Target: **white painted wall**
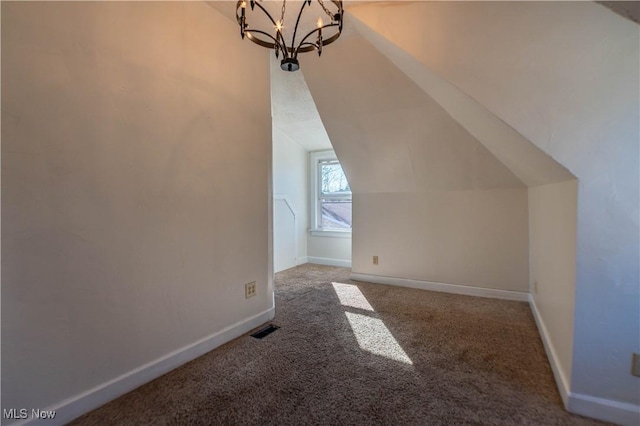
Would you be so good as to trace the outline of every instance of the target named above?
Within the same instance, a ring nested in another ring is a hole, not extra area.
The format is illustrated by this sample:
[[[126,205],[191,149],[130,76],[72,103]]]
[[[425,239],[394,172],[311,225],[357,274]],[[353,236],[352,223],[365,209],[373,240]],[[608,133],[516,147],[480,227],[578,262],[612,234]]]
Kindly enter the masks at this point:
[[[352,240],[351,236],[340,237],[326,236],[321,236],[309,235],[308,240],[308,254],[310,263],[324,264],[333,266],[352,267]]]
[[[273,308],[269,253],[271,132],[267,51],[245,49],[234,24],[204,3],[179,2],[155,3],[97,2],[48,3],[2,2],[2,408],[45,408],[75,397],[139,368],[220,332],[231,333],[237,325]],[[243,284],[256,280],[258,296],[245,301]]]
[[[357,6],[350,10],[351,14],[414,57],[426,67],[461,90],[566,168],[579,179],[574,331],[569,408],[581,413],[621,422],[636,422],[640,401],[640,379],[629,374],[631,353],[640,351],[639,195],[638,149],[639,131],[639,26],[592,2],[415,2],[383,7]],[[555,328],[554,318],[564,318],[566,313],[544,317],[549,328]]]
[[[309,229],[311,228],[309,172],[309,152],[331,150],[332,146],[307,85],[303,72],[290,73],[280,70],[280,61],[271,55],[271,86],[274,148],[273,154],[274,168],[274,198],[286,199],[295,214],[296,220],[295,230],[296,250],[295,262],[291,260],[291,256],[286,253],[288,242],[277,248],[274,254],[276,272],[295,265],[309,262],[342,266],[351,266],[351,238],[339,238],[311,235]],[[276,224],[276,244],[280,246],[280,241],[289,240],[294,237],[285,235],[292,224],[287,223],[286,212],[281,205],[281,216]]]
[[[544,324],[541,328],[557,362],[557,373],[565,402],[570,383],[573,348],[575,298],[576,254],[577,181],[573,180],[564,182],[544,185],[529,188],[528,193],[530,242],[529,246],[530,258],[530,291],[538,319]]]
[[[293,209],[285,198],[277,196],[273,201],[273,244],[274,272],[279,272],[297,266],[296,231],[296,218]]]
[[[274,223],[274,235],[284,240],[282,247],[277,243],[274,247],[275,273],[299,264],[307,262],[308,201],[307,196],[308,179],[307,152],[303,147],[280,130],[277,126],[277,121],[274,121],[273,134],[273,187],[274,197],[279,204],[278,209],[281,215],[280,220]],[[287,247],[293,244],[295,253],[292,260]],[[295,225],[290,213],[289,208],[293,211],[295,218]],[[293,226],[293,232],[289,231]]]
[[[309,59],[305,76],[328,133],[354,192],[353,273],[525,292],[528,291],[528,253],[527,190],[524,184],[429,96],[361,36],[353,35],[335,44],[318,59]],[[380,265],[372,265],[372,255],[379,255]]]
[[[354,273],[477,287],[524,292],[528,291],[526,274],[527,270],[527,233],[521,229],[527,225],[527,193],[520,188],[474,191],[433,191],[386,194],[357,194],[354,221]],[[372,255],[379,255],[379,265],[372,265]]]

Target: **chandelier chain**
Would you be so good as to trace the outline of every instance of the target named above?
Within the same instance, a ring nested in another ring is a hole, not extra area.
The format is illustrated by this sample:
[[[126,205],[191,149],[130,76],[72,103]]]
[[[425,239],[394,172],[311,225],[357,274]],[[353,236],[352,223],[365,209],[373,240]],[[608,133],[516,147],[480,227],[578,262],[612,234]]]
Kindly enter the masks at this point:
[[[285,9],[286,7],[286,0],[283,0],[281,14],[281,21],[280,19],[281,26],[284,26]]]
[[[333,20],[333,15],[330,10],[329,11],[325,5],[324,6],[323,0],[318,0],[319,3],[323,9],[326,14]]]

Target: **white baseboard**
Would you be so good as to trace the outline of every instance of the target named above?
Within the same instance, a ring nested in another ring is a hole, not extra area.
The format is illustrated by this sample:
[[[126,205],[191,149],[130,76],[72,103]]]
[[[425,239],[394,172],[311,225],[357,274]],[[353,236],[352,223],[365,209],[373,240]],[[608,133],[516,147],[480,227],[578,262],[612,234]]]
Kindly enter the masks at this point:
[[[308,263],[318,264],[325,265],[343,267],[351,267],[352,263],[351,261],[345,260],[326,258],[318,257],[314,257],[308,256]]]
[[[529,304],[539,332],[549,362],[553,373],[556,384],[565,407],[568,411],[569,407],[569,397],[570,393],[569,382],[565,373],[558,362],[558,357],[547,328],[543,320],[535,303],[533,296],[529,294]]]
[[[261,313],[232,325],[220,331],[141,366],[116,378],[76,396],[61,402],[46,409],[57,411],[54,420],[47,420],[47,424],[53,425],[64,424],[158,377],[216,348],[273,319],[275,315],[275,308],[271,308]],[[38,425],[38,419],[30,419],[15,425]]]
[[[374,283],[392,285],[441,292],[473,296],[502,299],[520,301],[528,301],[528,293],[504,290],[467,286],[463,285],[440,283],[425,281],[408,279],[356,273],[352,273],[350,277],[353,280]]]
[[[609,422],[616,423],[621,425],[636,426],[640,424],[640,405],[627,403],[586,395],[574,393],[570,393],[569,397],[568,410],[573,413]]]
[[[306,256],[302,257],[300,257],[296,259],[296,265],[301,265],[309,262],[309,258]]]
[[[557,353],[551,340],[546,326],[535,303],[534,297],[530,296],[530,306],[550,364],[552,369],[556,384],[565,407],[569,412],[580,415],[623,425],[636,425],[640,424],[640,406],[638,405],[627,403],[576,393],[570,392],[569,382],[565,373],[559,365]]]

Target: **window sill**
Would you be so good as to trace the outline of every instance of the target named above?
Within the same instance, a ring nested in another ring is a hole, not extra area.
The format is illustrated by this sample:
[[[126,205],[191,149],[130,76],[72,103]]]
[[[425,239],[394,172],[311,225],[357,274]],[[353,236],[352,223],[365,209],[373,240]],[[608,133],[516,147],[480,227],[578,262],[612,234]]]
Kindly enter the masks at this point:
[[[335,230],[315,229],[311,229],[309,233],[313,236],[327,237],[340,238],[351,238],[352,234],[351,230]]]

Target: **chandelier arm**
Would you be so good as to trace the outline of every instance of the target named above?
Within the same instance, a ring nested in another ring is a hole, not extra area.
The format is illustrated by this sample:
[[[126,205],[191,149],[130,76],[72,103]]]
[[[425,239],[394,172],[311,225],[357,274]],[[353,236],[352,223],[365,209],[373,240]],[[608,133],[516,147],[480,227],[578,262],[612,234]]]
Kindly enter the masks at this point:
[[[275,38],[269,35],[269,37],[275,41],[279,49],[283,52],[283,57],[287,57],[286,43],[280,30],[276,30],[277,37]],[[259,3],[255,1],[255,5],[264,12],[265,16],[266,15],[276,28],[277,28],[276,22],[266,9]],[[263,34],[268,35],[267,33],[260,31]],[[278,37],[281,41],[276,41]],[[273,49],[276,46],[271,46]]]
[[[271,48],[277,48],[282,52],[284,57],[287,57],[286,43],[280,31],[276,31],[277,36],[282,40],[279,41],[275,38],[269,34],[263,31],[259,30],[245,30],[245,34],[250,31],[262,34],[268,37],[274,41],[273,44],[266,42],[256,37],[247,37],[252,41],[257,44],[264,47]],[[258,6],[273,24],[276,27],[276,22],[266,9],[258,2],[255,2],[255,5]],[[239,5],[243,2],[239,1],[237,5]],[[240,23],[240,17],[237,16],[237,18]]]
[[[286,40],[285,42],[283,35],[281,31],[276,30],[276,35],[280,37],[278,38],[282,41],[278,45],[283,53],[284,58],[285,57],[289,56],[287,54]]]
[[[296,50],[295,55],[299,53],[304,53],[312,51],[316,49],[318,45],[308,42],[304,43],[304,45],[308,47],[301,47],[302,43],[298,47]],[[340,35],[340,33],[336,33],[335,35],[327,39],[323,39],[323,46],[325,46],[331,43],[336,40],[337,40]]]
[[[316,43],[306,42],[304,43],[303,43],[298,46],[299,52],[303,52],[317,49],[318,47],[318,45]],[[306,49],[302,47],[304,46],[309,46],[309,50],[304,50]]]
[[[297,18],[291,43],[291,51],[293,52],[294,50],[295,40],[298,28],[299,23],[304,9],[307,4],[307,1],[303,1],[300,11]]]
[[[274,26],[276,26],[276,22],[269,13],[259,2],[255,2],[255,5],[259,7],[267,16]]]
[[[246,29],[245,32],[248,38],[253,42],[263,47],[272,49],[277,47],[278,49],[282,50],[282,47],[278,41],[274,37],[269,34],[265,32],[260,30]],[[266,36],[275,42],[274,43],[270,43],[260,39],[260,38],[253,36],[252,32],[261,34]]]
[[[304,42],[312,35],[322,29],[332,27],[338,26],[338,24],[333,24],[328,24],[321,27],[315,29],[310,32],[303,38],[298,46],[295,50],[294,57],[297,57],[297,54],[301,52],[307,52],[313,50],[308,48],[302,49],[301,48],[303,44],[312,44]],[[329,44],[336,40],[340,35],[340,31],[331,37],[327,39],[322,39],[322,45],[324,46]]]

